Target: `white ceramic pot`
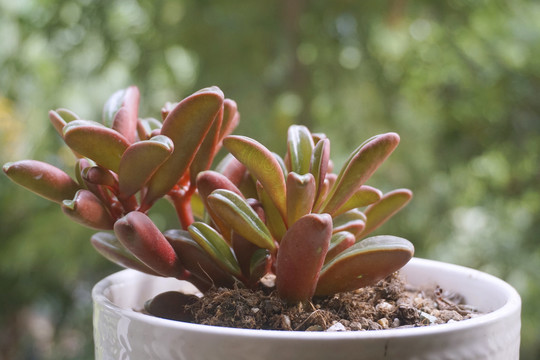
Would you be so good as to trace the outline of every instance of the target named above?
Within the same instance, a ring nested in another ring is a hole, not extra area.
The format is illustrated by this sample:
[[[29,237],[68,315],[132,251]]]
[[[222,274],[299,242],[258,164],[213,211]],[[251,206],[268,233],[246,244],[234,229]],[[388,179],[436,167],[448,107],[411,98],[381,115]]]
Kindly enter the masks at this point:
[[[132,270],[121,271],[102,280],[93,288],[95,357],[100,360],[118,359],[145,360],[151,359],[224,360],[241,360],[276,359],[280,360],[323,359],[355,360],[400,359],[471,359],[510,360],[519,358],[521,301],[517,292],[507,283],[488,274],[464,267],[428,260],[415,258],[401,270],[410,284],[418,286],[438,285],[447,290],[461,293],[469,304],[474,305],[487,314],[471,319],[449,324],[415,328],[349,332],[300,332],[236,329],[177,322],[142,314],[132,309],[141,309],[146,300],[164,291],[178,289],[184,284],[177,280],[149,276]]]

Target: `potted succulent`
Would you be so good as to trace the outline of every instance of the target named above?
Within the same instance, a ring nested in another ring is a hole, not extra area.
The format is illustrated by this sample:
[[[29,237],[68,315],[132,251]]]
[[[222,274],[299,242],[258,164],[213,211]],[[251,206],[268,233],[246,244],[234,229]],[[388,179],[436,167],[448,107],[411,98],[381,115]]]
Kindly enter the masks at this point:
[[[336,175],[330,156],[330,140],[323,134],[315,134],[303,126],[291,125],[287,135],[287,152],[282,158],[253,139],[231,134],[240,119],[236,104],[215,87],[203,89],[175,104],[168,104],[161,110],[162,120],[138,117],[139,91],[135,86],[114,94],[105,104],[102,123],[81,119],[70,110],[60,109],[48,113],[52,124],[76,157],[74,178],[54,166],[32,159],[5,164],[3,170],[13,181],[60,205],[65,214],[78,223],[101,231],[90,238],[96,250],[115,263],[130,269],[105,278],[94,289],[96,359],[141,358],[235,359],[276,357],[284,359],[347,358],[420,358],[427,354],[461,354],[456,358],[518,358],[520,297],[504,282],[471,270],[413,258],[414,246],[407,240],[393,236],[368,236],[410,201],[411,190],[400,189],[385,193],[365,183],[399,144],[399,136],[393,132],[369,138],[353,152]],[[312,301],[376,284],[402,268],[408,282],[416,286],[438,285],[461,294],[487,314],[463,322],[421,328],[331,333],[234,329],[196,324],[191,310],[200,297],[212,300],[216,289],[245,289],[255,292],[263,288],[288,307],[313,307]],[[173,205],[182,228],[161,232],[147,213],[160,198],[167,198]],[[214,170],[209,170],[222,145],[229,152]],[[435,338],[442,335],[442,345]]]

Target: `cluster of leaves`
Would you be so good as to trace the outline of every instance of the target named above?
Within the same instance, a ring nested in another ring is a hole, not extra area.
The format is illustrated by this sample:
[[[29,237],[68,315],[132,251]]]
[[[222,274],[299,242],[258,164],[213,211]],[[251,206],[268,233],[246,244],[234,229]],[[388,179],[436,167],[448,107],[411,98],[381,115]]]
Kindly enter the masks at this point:
[[[405,265],[413,255],[414,249],[410,241],[392,236],[366,237],[406,204],[413,194],[405,188],[386,193],[364,184],[399,144],[399,136],[394,133],[380,134],[366,141],[352,153],[338,174],[333,173],[333,164],[330,158],[330,140],[323,134],[313,134],[304,126],[290,126],[287,139],[287,154],[282,158],[253,139],[230,135],[239,120],[236,104],[215,87],[204,89],[173,105],[166,105],[162,111],[163,121],[138,118],[139,91],[131,87],[114,94],[105,105],[102,124],[81,119],[72,112],[62,109],[50,112],[50,120],[76,157],[76,181],[59,168],[33,159],[6,164],[3,169],[12,180],[46,198],[61,204],[63,212],[78,223],[97,229],[115,231],[97,233],[90,239],[95,248],[107,258],[121,265],[151,274],[190,280],[203,291],[213,286],[230,287],[239,282],[253,288],[264,275],[273,274],[278,294],[287,301],[294,302],[354,289],[375,283]],[[183,228],[161,232],[146,213],[163,196],[173,203]],[[208,170],[222,145],[230,152],[213,171]],[[204,211],[194,211],[194,203],[203,203]]]

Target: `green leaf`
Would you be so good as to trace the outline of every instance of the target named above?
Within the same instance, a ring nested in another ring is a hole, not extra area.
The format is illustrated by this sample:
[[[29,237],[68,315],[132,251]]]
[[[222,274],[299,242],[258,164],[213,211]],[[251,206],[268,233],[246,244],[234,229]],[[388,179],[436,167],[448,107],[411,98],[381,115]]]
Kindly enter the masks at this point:
[[[351,233],[356,237],[362,232],[366,225],[366,216],[359,210],[354,209],[333,218],[333,229],[334,233],[344,231]]]
[[[211,256],[202,249],[191,237],[188,231],[180,230],[167,230],[164,235],[174,249],[182,264],[192,275],[189,279],[197,288],[203,292],[212,287],[220,287],[218,286],[231,287],[236,282],[231,274],[225,271],[215,263]]]
[[[169,137],[174,142],[174,150],[172,154],[153,175],[148,186],[148,191],[144,199],[143,204],[151,204],[171,190],[187,171],[197,151],[223,104],[223,94],[219,88],[211,87],[195,93],[183,100],[170,111],[164,121],[161,130],[161,134]]]
[[[399,143],[399,136],[395,133],[385,133],[387,134],[378,135],[366,141],[352,153],[342,169],[333,187],[323,208],[323,212],[334,214],[355,192],[360,186],[364,184],[393,151]]]
[[[96,195],[87,190],[79,190],[74,196],[73,200],[64,200],[61,207],[63,212],[74,221],[85,226],[95,229],[102,230],[112,230],[115,220],[112,216],[107,208]]]
[[[231,243],[231,228],[229,224],[221,219],[210,206],[208,203],[208,197],[214,190],[221,189],[232,191],[241,197],[243,196],[240,190],[225,176],[217,172],[208,170],[210,171],[202,171],[197,177],[196,182],[197,189],[203,203],[213,222],[220,231],[220,232],[227,242]]]
[[[307,127],[299,125],[291,125],[288,130],[288,154],[291,167],[288,171],[299,173],[297,174],[303,175],[309,173],[311,165],[312,156],[314,145],[311,133]]]
[[[121,134],[98,123],[82,120],[76,120],[67,124],[63,130],[64,140],[69,147],[77,153],[93,160],[99,165],[118,173],[120,161],[124,151],[128,148],[129,144],[128,140]]]
[[[126,198],[141,190],[158,168],[162,164],[167,160],[174,150],[174,146],[171,139],[163,135],[159,135],[147,140],[141,141],[134,143],[128,147],[124,153],[120,162],[118,174],[119,188],[121,196]]]
[[[205,223],[199,222],[195,222],[187,228],[188,230],[194,240],[225,270],[238,277],[241,273],[239,265],[229,246],[222,236],[214,229]]]
[[[103,232],[93,234],[90,240],[94,248],[103,256],[110,261],[123,267],[137,270],[152,275],[159,275],[159,274],[147,266],[131,254],[121,243],[114,234]]]
[[[253,284],[259,281],[261,277],[266,274],[268,265],[271,260],[271,256],[270,252],[266,249],[262,249],[258,248],[253,254],[250,261],[249,272],[249,278],[251,283]]]
[[[72,199],[80,187],[70,176],[60,169],[50,164],[35,160],[23,160],[18,162],[6,163],[3,167],[3,171],[11,180],[19,185],[24,187],[40,196],[57,203],[62,203],[63,200]]]
[[[256,189],[257,189],[258,200],[262,203],[265,213],[265,221],[268,228],[273,237],[276,241],[280,242],[287,230],[286,225],[277,208],[265,190],[260,183],[257,183]]]
[[[149,267],[161,275],[168,277],[180,277],[185,276],[185,270],[180,261],[173,248],[161,232],[147,215],[137,211],[133,211],[117,221],[114,225],[114,232],[121,243],[137,258]]]
[[[304,175],[300,175],[294,172],[290,172],[287,177],[287,187],[286,191],[287,197],[287,222],[289,227],[297,221],[301,217],[311,212],[315,198],[315,178],[310,172]]]
[[[362,185],[339,209],[335,211],[334,216],[337,216],[346,212],[350,210],[358,208],[367,206],[377,202],[382,198],[383,193],[379,190],[370,186]]]
[[[272,251],[276,248],[271,234],[266,226],[247,202],[241,197],[233,192],[226,190],[215,190],[208,198],[208,202],[213,211],[236,232],[259,247],[268,249]]]
[[[322,267],[329,247],[332,230],[332,220],[329,214],[308,214],[301,218],[291,226],[281,241],[276,261],[276,288],[280,297],[289,302],[307,301],[313,296],[317,283],[319,277],[319,273]]]
[[[315,294],[321,296],[332,295],[330,294],[355,290],[362,287],[374,284],[403,267],[412,257],[414,253],[414,246],[407,240],[392,236],[376,236],[364,240],[348,248],[323,266],[320,275]]]
[[[249,171],[262,185],[276,206],[283,218],[286,219],[286,187],[283,172],[279,163],[270,151],[261,144],[254,140],[243,136],[228,136],[223,141],[225,146],[238,160],[244,164]]]
[[[325,263],[331,260],[337,255],[346,249],[355,244],[356,239],[354,235],[347,231],[341,231],[339,232],[334,232],[331,239],[329,249],[325,259]]]
[[[367,218],[366,226],[360,236],[364,237],[378,228],[407,204],[412,198],[412,192],[407,189],[397,189],[386,194],[376,203],[375,203],[366,209],[365,214]]]
[[[316,198],[320,197],[320,189],[322,189],[326,174],[328,170],[328,166],[330,155],[330,141],[327,139],[321,139],[316,145],[313,151],[313,156],[311,162],[311,172],[315,178],[316,190]]]

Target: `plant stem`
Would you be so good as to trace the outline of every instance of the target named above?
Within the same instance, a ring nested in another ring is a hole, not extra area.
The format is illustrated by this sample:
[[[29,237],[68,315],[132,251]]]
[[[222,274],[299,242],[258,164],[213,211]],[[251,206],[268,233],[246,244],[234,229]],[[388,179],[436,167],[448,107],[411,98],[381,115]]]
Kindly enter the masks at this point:
[[[195,190],[195,187],[190,186],[186,189],[181,189],[177,187],[170,191],[168,195],[172,202],[177,214],[178,218],[183,229],[186,230],[194,221],[194,219],[191,207],[191,198]]]

